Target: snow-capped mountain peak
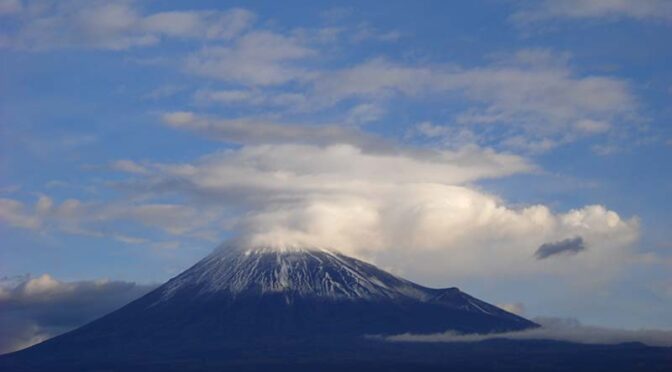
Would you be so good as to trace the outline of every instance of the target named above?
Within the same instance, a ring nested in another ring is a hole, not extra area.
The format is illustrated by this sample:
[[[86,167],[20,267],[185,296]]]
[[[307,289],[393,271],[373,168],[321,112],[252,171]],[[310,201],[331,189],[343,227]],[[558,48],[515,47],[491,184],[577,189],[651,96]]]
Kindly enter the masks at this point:
[[[526,320],[473,297],[455,288],[436,289],[428,288],[398,277],[360,260],[327,249],[290,247],[282,249],[264,247],[244,248],[233,246],[223,246],[193,266],[158,289],[160,296],[158,302],[168,301],[175,297],[204,299],[224,296],[228,298],[281,296],[287,304],[299,299],[314,299],[324,301],[359,301],[400,304],[421,303],[469,313],[475,313],[507,319],[514,322]]]
[[[277,293],[289,296],[319,297],[333,299],[390,299],[404,297],[423,299],[428,296],[417,285],[389,274],[369,264],[326,249],[306,248],[290,248],[286,249],[266,248],[247,248],[223,247],[166,284],[163,294],[164,299],[169,298],[179,291],[187,289],[201,295],[211,295],[215,293],[226,293],[234,295],[259,295]]]

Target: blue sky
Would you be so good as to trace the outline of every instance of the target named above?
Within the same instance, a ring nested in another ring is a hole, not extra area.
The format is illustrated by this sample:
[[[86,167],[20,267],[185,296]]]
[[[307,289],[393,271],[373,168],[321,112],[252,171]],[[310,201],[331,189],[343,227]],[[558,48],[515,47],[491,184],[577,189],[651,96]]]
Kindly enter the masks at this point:
[[[0,277],[47,274],[62,281],[110,279],[143,283],[162,282],[194,263],[222,241],[237,236],[249,244],[325,245],[371,261],[425,285],[459,287],[489,301],[523,309],[526,316],[568,316],[599,325],[670,328],[672,300],[670,209],[672,141],[672,49],[666,37],[672,26],[672,4],[662,0],[630,2],[609,0],[531,1],[482,1],[370,2],[214,2],[128,1],[0,2],[1,90]],[[557,244],[578,237],[585,241],[585,249],[569,249],[541,260],[533,255],[542,244]]]

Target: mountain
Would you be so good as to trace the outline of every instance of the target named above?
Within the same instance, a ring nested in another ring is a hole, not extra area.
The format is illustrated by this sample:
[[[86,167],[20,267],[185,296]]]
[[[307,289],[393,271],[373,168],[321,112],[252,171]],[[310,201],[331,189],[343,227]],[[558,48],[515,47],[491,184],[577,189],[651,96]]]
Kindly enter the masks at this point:
[[[87,325],[24,350],[0,358],[0,370],[24,371],[119,370],[227,370],[223,366],[242,370],[263,364],[293,366],[300,362],[322,366],[347,361],[360,366],[384,361],[395,365],[414,361],[421,364],[431,360],[462,360],[475,350],[470,346],[459,352],[452,348],[437,350],[435,346],[393,344],[366,336],[408,333],[437,333],[449,330],[468,333],[489,333],[524,329],[538,326],[532,322],[475,298],[455,288],[431,289],[400,278],[362,261],[329,250],[311,249],[248,249],[227,247],[221,248],[147,295]],[[513,348],[520,352],[521,344]]]

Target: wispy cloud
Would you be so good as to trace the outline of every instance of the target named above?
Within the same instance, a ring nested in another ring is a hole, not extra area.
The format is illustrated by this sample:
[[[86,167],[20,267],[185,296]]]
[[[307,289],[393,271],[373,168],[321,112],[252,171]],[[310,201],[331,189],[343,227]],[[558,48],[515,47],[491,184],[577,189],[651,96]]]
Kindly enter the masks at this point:
[[[521,10],[512,15],[512,19],[519,23],[529,23],[538,22],[550,19],[611,19],[628,18],[640,20],[659,20],[672,21],[672,4],[665,0],[640,0],[636,1],[622,0],[545,0],[541,1],[528,1],[522,2]]]
[[[640,119],[639,104],[627,81],[614,77],[586,74],[576,70],[569,55],[548,49],[525,49],[503,54],[486,64],[465,66],[449,61],[441,63],[400,62],[372,54],[365,59],[342,65],[329,58],[329,45],[343,43],[343,34],[361,40],[394,40],[400,35],[394,31],[380,31],[364,22],[311,29],[274,29],[263,24],[253,28],[256,16],[244,9],[186,11],[146,12],[135,2],[68,2],[47,2],[40,6],[20,7],[17,26],[4,37],[6,46],[33,49],[51,49],[76,47],[124,50],[136,46],[156,45],[163,40],[199,40],[198,50],[190,49],[173,61],[189,74],[215,80],[212,88],[200,88],[191,94],[197,104],[246,107],[283,115],[308,112],[319,113],[340,105],[341,121],[358,124],[380,120],[396,98],[413,99],[442,96],[467,106],[444,121],[457,131],[467,133],[474,144],[530,153],[538,153],[588,137],[602,136],[627,129],[626,123]],[[543,9],[583,9],[588,14],[613,11],[632,12],[636,9],[648,9],[646,14],[665,14],[663,2],[647,0],[644,5],[635,7],[619,0],[609,1],[572,0],[576,6],[565,6],[566,2],[547,1],[535,6],[522,6],[526,12],[539,12]],[[148,97],[175,94],[175,87],[165,86],[149,93]]]
[[[211,232],[219,217],[217,211],[179,204],[156,203],[136,204],[121,201],[101,202],[86,202],[76,199],[67,199],[57,204],[52,198],[42,194],[32,208],[19,200],[0,198],[0,221],[14,227],[43,232],[56,232],[86,236],[111,238],[127,244],[149,244],[153,240],[137,235],[127,224],[138,223],[149,229],[155,229],[168,235],[199,238],[211,240],[215,238]],[[121,170],[137,174],[138,165],[126,162]]]
[[[193,96],[196,103],[201,105],[216,104],[224,106],[236,107],[245,106],[254,106],[267,108],[286,108],[297,111],[309,110],[308,103],[308,99],[304,93],[296,92],[272,92],[256,90],[235,89],[221,90],[213,90],[205,89],[196,91]]]
[[[234,119],[224,119],[198,115],[192,112],[173,112],[162,115],[162,121],[167,125],[174,128],[193,132],[210,139],[239,144],[282,143],[299,143],[324,145],[329,144],[349,144],[362,145],[368,147],[375,147],[385,142],[380,139],[356,129],[345,126],[329,124],[324,125],[308,125],[279,123],[268,119],[251,117],[245,117]]]
[[[234,37],[251,25],[255,17],[251,12],[240,9],[234,9],[227,11],[175,11],[146,14],[132,1],[109,2],[103,1],[29,1],[25,6],[13,7],[7,5],[3,8],[15,10],[10,14],[19,20],[7,29],[1,46],[30,50],[44,50],[60,48],[88,48],[118,50],[154,45],[165,38],[226,40]]]
[[[498,143],[506,147],[520,150],[535,148],[544,150],[587,136],[602,134],[622,125],[622,118],[636,116],[637,102],[627,83],[619,79],[597,76],[579,76],[571,70],[566,56],[558,55],[548,50],[523,50],[484,67],[464,68],[456,66],[407,66],[380,59],[372,60],[348,69],[332,72],[315,81],[316,95],[327,102],[336,102],[353,97],[372,100],[384,100],[401,94],[410,97],[423,97],[428,94],[458,94],[464,99],[473,103],[472,107],[456,116],[450,125],[457,130],[461,127],[471,132],[474,139],[488,143]],[[547,146],[539,147],[536,143],[547,142]],[[494,132],[492,128],[494,124],[501,130]]]
[[[392,342],[476,342],[491,339],[536,340],[554,340],[590,344],[616,344],[632,342],[640,342],[652,346],[672,346],[672,331],[668,330],[643,329],[635,330],[611,328],[583,325],[575,319],[555,318],[535,318],[534,321],[542,327],[523,331],[494,334],[461,334],[450,332],[439,334],[418,335],[406,334],[387,337],[385,339]]]
[[[250,85],[275,85],[297,80],[305,80],[311,78],[311,72],[295,62],[315,54],[314,51],[303,45],[298,39],[267,31],[256,31],[247,34],[238,39],[233,46],[209,46],[204,48],[188,57],[186,63],[186,69],[192,73],[225,81],[234,82]]]

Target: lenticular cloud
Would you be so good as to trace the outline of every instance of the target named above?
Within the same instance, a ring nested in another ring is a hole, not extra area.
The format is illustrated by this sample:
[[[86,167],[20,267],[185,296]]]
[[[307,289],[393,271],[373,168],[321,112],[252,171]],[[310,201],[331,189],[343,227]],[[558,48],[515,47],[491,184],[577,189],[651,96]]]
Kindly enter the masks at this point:
[[[487,273],[492,275],[546,272],[565,274],[588,269],[598,272],[613,270],[631,257],[629,248],[638,235],[638,219],[625,219],[601,205],[586,206],[563,213],[556,213],[543,204],[511,208],[506,202],[471,185],[474,181],[528,171],[534,168],[519,157],[473,148],[456,151],[414,153],[409,151],[368,152],[351,145],[259,145],[213,154],[191,164],[143,164],[150,174],[137,180],[134,186],[189,198],[195,203],[238,211],[230,226],[244,245],[270,247],[321,247],[339,250],[346,254],[383,263],[391,267],[405,267],[428,272],[439,271],[453,278]],[[537,248],[547,242],[560,241],[568,236],[580,236],[590,249],[579,255],[565,255],[542,261],[534,259]]]

